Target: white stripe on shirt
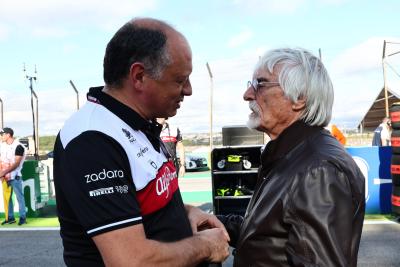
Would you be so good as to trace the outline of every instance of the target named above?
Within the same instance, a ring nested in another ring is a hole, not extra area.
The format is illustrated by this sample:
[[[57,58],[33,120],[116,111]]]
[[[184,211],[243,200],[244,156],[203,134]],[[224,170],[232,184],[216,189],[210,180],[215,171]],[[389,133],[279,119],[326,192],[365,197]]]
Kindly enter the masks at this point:
[[[135,218],[129,219],[117,222],[116,222],[102,226],[92,229],[88,231],[87,230],[87,234],[90,234],[97,231],[107,228],[122,224],[130,222],[137,221],[142,219],[142,217],[137,217]]]

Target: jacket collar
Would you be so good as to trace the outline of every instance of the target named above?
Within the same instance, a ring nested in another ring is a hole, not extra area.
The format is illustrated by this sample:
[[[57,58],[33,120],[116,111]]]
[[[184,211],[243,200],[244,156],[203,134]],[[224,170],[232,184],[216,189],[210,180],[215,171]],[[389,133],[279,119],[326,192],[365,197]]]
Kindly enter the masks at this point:
[[[261,163],[258,176],[258,182],[261,182],[263,177],[264,177],[273,169],[276,164],[298,145],[306,139],[323,128],[319,126],[310,126],[302,121],[296,121],[287,128],[279,135],[277,139],[268,142],[264,150],[261,155]]]
[[[263,160],[268,163],[279,159],[284,157],[288,153],[299,144],[312,135],[316,132],[321,130],[323,128],[319,126],[310,126],[302,121],[296,121],[287,128],[279,135],[277,139],[268,142],[262,156]]]

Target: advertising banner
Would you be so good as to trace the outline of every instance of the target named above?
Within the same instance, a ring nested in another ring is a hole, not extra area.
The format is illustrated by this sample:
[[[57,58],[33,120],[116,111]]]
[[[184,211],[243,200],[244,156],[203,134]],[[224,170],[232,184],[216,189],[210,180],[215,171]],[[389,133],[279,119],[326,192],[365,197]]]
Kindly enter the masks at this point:
[[[380,147],[375,146],[373,147],[348,147],[346,148],[357,164],[366,178],[365,190],[366,206],[366,214],[384,214],[391,213],[391,203],[392,181],[390,172],[391,158],[392,151],[390,146]]]

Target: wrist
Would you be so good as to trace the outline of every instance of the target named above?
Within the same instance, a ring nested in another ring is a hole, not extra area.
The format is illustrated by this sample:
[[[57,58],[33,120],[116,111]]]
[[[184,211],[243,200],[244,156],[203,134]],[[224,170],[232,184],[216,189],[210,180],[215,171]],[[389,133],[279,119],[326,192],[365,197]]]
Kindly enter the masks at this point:
[[[197,254],[198,252],[198,255],[202,261],[208,261],[211,257],[212,252],[211,247],[212,247],[210,244],[208,239],[204,236],[198,233],[197,233],[193,235],[193,238],[198,240],[199,244],[198,248],[202,248],[203,249],[198,249]]]
[[[187,214],[189,214],[191,210],[192,210],[194,206],[193,206],[189,204],[185,204],[185,209]]]

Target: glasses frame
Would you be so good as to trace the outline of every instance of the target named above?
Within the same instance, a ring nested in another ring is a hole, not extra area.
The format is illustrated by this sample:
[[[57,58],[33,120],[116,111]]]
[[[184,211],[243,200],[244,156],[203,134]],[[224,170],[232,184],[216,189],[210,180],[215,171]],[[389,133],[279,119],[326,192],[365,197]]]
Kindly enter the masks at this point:
[[[264,87],[268,87],[269,88],[277,86],[280,86],[280,83],[278,82],[259,81],[257,79],[253,79],[252,81],[248,81],[247,84],[247,88],[251,87],[254,91],[255,93],[259,92],[260,89]]]

